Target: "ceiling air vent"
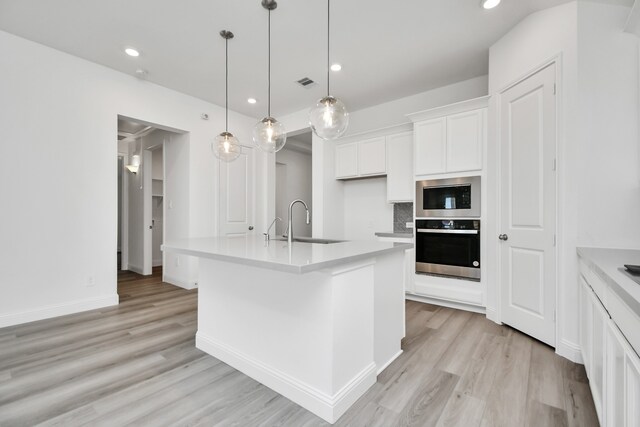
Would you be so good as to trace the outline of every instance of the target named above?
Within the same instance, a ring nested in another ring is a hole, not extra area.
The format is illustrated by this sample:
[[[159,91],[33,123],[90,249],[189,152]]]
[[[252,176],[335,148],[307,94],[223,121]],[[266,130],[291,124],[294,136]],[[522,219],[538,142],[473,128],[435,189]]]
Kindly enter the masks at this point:
[[[307,77],[305,77],[301,79],[296,82],[301,86],[305,88],[307,88],[311,87],[315,85],[315,82],[309,78]]]

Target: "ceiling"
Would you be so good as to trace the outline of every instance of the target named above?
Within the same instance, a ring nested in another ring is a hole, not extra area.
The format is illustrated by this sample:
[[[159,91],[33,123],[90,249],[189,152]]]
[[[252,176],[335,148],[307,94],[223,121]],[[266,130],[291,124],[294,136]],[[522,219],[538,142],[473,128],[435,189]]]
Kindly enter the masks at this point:
[[[132,75],[139,68],[146,70],[148,81],[224,106],[224,41],[218,34],[223,28],[233,31],[236,37],[229,42],[230,78],[230,109],[258,118],[266,115],[267,85],[267,11],[260,6],[260,0],[190,0],[185,2],[172,0],[0,0],[0,29]],[[479,6],[480,0],[404,0],[391,2],[378,0],[341,0],[332,2],[332,62],[342,63],[342,72],[332,72],[332,94],[343,99],[351,111],[485,74],[488,69],[488,48],[517,23],[532,12],[563,3],[570,0],[504,0],[498,8],[486,12]],[[272,112],[276,117],[309,107],[326,92],[326,2],[315,0],[280,0],[272,16]],[[124,46],[134,46],[143,53],[139,58],[131,58],[123,53]],[[319,83],[310,88],[302,88],[294,82],[303,77],[308,77]],[[245,101],[250,97],[258,98],[258,103],[252,106]]]

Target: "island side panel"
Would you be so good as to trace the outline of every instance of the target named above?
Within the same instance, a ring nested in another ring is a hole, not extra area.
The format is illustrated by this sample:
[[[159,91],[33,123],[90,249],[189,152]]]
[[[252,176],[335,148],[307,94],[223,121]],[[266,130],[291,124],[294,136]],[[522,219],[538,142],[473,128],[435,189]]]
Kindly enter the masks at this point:
[[[375,332],[374,339],[375,344],[374,357],[377,368],[378,375],[402,353],[401,342],[404,335],[405,309],[405,299],[404,284],[402,280],[404,276],[404,252],[395,252],[376,257],[375,268],[375,321],[374,328]]]
[[[373,352],[373,299],[374,271],[373,260],[351,266],[347,264],[335,269],[304,274],[288,273],[208,259],[200,260],[197,346],[285,396],[328,421],[333,422],[375,382],[375,368]]]

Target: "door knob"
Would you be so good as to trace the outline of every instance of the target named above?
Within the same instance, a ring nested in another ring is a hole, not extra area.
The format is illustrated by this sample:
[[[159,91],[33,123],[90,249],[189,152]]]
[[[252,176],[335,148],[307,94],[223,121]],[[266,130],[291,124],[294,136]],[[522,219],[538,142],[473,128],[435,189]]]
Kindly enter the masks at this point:
[[[503,241],[507,241],[508,239],[508,235],[506,234],[500,234],[498,237],[499,239]]]
[[[253,226],[249,226],[248,228],[250,232],[251,231],[255,229],[254,228]]]

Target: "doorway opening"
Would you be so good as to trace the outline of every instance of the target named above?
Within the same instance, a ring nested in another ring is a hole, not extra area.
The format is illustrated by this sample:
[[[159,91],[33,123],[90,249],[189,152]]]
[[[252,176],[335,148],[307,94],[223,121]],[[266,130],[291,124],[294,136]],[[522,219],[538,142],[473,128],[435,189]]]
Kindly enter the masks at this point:
[[[300,199],[306,202],[310,211],[312,211],[312,133],[309,129],[293,136],[288,136],[286,145],[282,150],[276,153],[276,216],[282,220],[276,222],[275,233],[279,236],[283,235],[286,231],[288,220],[288,209],[291,202],[296,199]],[[312,226],[306,224],[306,216],[302,213],[293,214],[293,229],[296,237],[312,237]]]
[[[188,223],[188,201],[184,195],[188,190],[188,133],[123,116],[118,116],[118,255],[117,269],[119,277],[140,275],[157,277],[161,280],[184,287],[181,278],[189,275],[185,267],[180,265],[180,260],[170,260],[175,265],[174,269],[167,267],[167,256],[161,251],[161,247],[167,237],[179,238],[187,235],[184,224]],[[166,280],[167,271],[174,280]]]

